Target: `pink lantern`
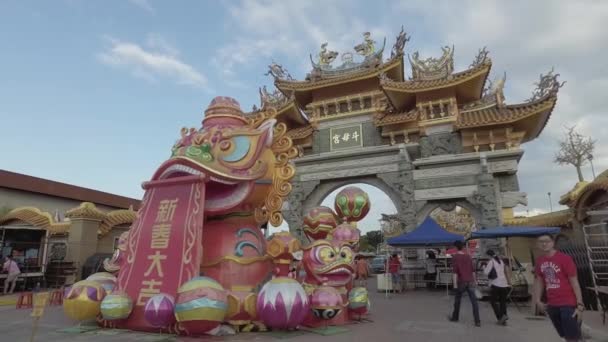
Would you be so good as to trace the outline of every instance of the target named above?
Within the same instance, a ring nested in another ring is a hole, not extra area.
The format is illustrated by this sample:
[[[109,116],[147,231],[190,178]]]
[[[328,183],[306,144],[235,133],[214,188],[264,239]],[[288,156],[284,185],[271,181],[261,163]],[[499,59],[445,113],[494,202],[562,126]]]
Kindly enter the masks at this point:
[[[149,324],[158,328],[163,328],[175,322],[174,310],[175,304],[174,298],[168,294],[161,293],[150,298],[146,303],[144,310],[144,317]]]
[[[266,283],[262,288],[258,296],[256,305],[258,316],[264,323],[267,326],[273,329],[294,329],[301,324],[309,310],[309,302],[308,297],[304,289],[296,280],[286,277],[277,277]]]

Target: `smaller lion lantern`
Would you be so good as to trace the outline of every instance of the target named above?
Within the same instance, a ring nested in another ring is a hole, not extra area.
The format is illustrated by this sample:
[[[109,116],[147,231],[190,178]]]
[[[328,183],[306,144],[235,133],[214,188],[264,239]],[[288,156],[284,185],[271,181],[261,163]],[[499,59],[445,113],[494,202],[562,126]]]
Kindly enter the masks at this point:
[[[300,241],[288,232],[276,232],[267,243],[267,254],[271,256],[276,267],[275,274],[277,276],[287,276],[289,272],[289,268],[295,253],[301,250]]]
[[[371,206],[368,194],[358,187],[346,187],[338,193],[335,198],[334,207],[337,214],[340,219],[351,224],[356,225],[356,223],[362,220],[369,212]]]
[[[328,233],[335,229],[338,223],[338,219],[332,209],[324,206],[320,206],[311,209],[304,218],[304,223],[303,230],[307,237],[312,241],[321,239],[325,239]]]

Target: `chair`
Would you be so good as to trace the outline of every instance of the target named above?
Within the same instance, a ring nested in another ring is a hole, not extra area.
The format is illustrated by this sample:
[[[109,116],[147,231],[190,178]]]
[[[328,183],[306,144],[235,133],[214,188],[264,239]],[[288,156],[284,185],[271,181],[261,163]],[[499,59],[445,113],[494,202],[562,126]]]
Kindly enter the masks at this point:
[[[65,289],[62,288],[53,290],[52,289],[49,300],[49,305],[62,305],[63,303],[64,290]]]
[[[31,292],[21,292],[17,301],[16,305],[16,309],[26,308],[32,308],[33,306],[33,293]]]

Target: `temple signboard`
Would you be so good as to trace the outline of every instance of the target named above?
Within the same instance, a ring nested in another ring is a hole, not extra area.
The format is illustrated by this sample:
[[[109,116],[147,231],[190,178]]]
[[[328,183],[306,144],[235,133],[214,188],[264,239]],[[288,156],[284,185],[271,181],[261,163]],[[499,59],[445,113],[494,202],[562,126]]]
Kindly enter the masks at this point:
[[[351,148],[359,147],[363,147],[362,140],[362,124],[349,126],[330,128],[330,150],[332,151]]]

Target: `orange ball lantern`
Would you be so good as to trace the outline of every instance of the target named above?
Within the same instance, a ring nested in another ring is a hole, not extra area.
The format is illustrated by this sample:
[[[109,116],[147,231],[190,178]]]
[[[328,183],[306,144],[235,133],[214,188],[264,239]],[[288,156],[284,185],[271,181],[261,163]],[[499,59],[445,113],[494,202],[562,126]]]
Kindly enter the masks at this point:
[[[357,222],[363,219],[369,212],[371,206],[368,194],[358,187],[346,187],[338,193],[335,199],[334,206],[336,212],[339,218],[349,222]]]
[[[319,206],[311,209],[304,218],[304,225],[303,229],[305,234],[312,240],[325,239],[328,233],[335,229],[338,223],[338,220],[335,214],[331,208],[323,206]]]

